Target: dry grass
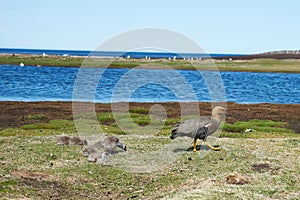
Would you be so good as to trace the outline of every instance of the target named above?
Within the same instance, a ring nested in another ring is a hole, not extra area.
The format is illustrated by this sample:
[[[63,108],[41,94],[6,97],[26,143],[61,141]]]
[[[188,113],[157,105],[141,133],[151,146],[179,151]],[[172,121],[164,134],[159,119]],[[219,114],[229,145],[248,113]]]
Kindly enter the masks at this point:
[[[219,167],[214,170],[205,167],[204,171],[208,170],[207,174],[214,174],[205,178],[197,176],[186,182],[180,191],[175,190],[173,194],[167,196],[166,199],[255,199],[297,199],[299,196],[299,169],[299,158],[300,148],[299,139],[244,139],[241,141],[236,139],[222,138],[223,147],[227,149],[223,158],[217,161],[212,157],[211,161],[215,164],[219,163]],[[258,171],[252,168],[256,165],[268,165],[269,169]],[[234,180],[227,180],[229,178]]]
[[[191,140],[170,141],[167,136],[120,135],[121,140],[127,144],[128,152],[120,153],[110,157],[108,163],[102,164],[88,163],[85,158],[81,156],[81,146],[56,146],[57,136],[21,136],[1,137],[0,143],[2,151],[0,158],[1,170],[0,195],[2,199],[10,198],[61,199],[124,199],[134,197],[141,199],[263,199],[273,198],[282,199],[295,199],[299,197],[300,185],[300,169],[299,165],[300,147],[300,137],[254,139],[232,138],[220,138],[216,141],[223,149],[219,152],[211,152],[203,149],[199,152],[185,151],[191,144]],[[244,181],[243,184],[227,181],[231,175],[235,181]],[[263,167],[257,171],[258,166]]]
[[[258,125],[272,128],[259,130],[246,134],[238,131],[241,123],[228,127],[235,129],[234,133],[223,132],[220,138],[210,136],[208,140],[211,144],[219,144],[223,150],[216,152],[212,152],[205,146],[198,143],[199,152],[195,153],[189,150],[192,145],[192,140],[188,138],[169,139],[171,127],[168,122],[159,133],[149,133],[151,127],[146,127],[150,120],[145,117],[146,110],[136,110],[139,114],[132,115],[136,124],[141,124],[139,131],[132,131],[124,133],[111,118],[110,114],[106,113],[97,116],[103,130],[110,135],[117,135],[127,146],[127,153],[121,150],[108,157],[108,161],[100,164],[90,163],[81,154],[82,146],[60,146],[56,144],[59,137],[65,134],[76,134],[76,128],[73,121],[63,120],[52,120],[47,123],[30,124],[20,128],[0,130],[0,146],[1,150],[0,159],[0,199],[17,199],[21,198],[38,199],[160,199],[266,199],[270,198],[279,199],[295,199],[299,196],[300,186],[300,168],[299,164],[300,152],[300,136],[287,129],[282,129],[283,124],[275,123],[271,121],[250,121],[248,125]],[[100,134],[95,134],[96,129],[95,124],[88,120],[83,120],[80,127],[85,133],[81,135],[90,138],[104,137]]]

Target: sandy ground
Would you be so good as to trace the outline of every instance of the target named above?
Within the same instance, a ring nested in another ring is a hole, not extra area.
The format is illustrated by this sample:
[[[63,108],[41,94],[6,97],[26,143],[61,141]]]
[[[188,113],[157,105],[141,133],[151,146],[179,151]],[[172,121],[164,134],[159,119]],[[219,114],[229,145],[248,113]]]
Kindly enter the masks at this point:
[[[52,119],[72,119],[72,102],[0,102],[0,129],[19,127],[23,125],[33,123],[46,122]],[[233,123],[237,121],[247,121],[251,119],[266,119],[276,121],[287,122],[289,125],[295,132],[300,133],[300,104],[246,104],[226,103],[227,110],[226,121],[228,123]],[[159,105],[163,106],[167,113],[168,117],[174,118],[181,116],[181,107],[180,103],[163,103]],[[199,104],[200,114],[203,115],[209,115],[211,111],[212,105],[211,103],[185,103],[186,107],[193,109],[195,104]],[[111,111],[111,104],[102,104],[98,103],[94,105],[96,113],[103,112],[107,112]],[[129,103],[130,108],[134,108],[138,107],[149,108],[155,104],[152,103]],[[44,116],[39,119],[33,119],[27,120],[29,115],[37,115]],[[117,105],[122,107],[122,103]]]

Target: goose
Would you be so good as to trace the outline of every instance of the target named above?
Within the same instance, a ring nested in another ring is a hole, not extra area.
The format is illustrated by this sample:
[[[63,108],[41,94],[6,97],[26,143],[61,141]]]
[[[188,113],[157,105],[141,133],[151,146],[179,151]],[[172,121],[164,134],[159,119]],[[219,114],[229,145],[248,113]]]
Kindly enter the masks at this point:
[[[176,125],[176,127],[172,129],[172,133],[170,137],[170,139],[174,139],[178,137],[190,137],[194,139],[194,146],[193,151],[196,152],[197,148],[196,150],[197,139],[199,139],[203,140],[206,145],[211,149],[216,151],[221,149],[220,148],[214,147],[207,142],[206,143],[207,136],[208,136],[214,133],[218,128],[221,122],[221,121],[225,119],[225,108],[221,106],[217,106],[213,108],[211,117],[207,117],[197,118],[186,120]]]

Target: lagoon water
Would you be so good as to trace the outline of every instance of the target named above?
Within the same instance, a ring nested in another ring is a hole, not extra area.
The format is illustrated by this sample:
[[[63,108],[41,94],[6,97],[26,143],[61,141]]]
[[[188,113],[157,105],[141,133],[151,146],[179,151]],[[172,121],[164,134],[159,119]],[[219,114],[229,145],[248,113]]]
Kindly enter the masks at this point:
[[[89,68],[89,69],[58,67],[49,67],[45,66],[41,67],[28,66],[22,67],[14,65],[0,65],[0,101],[70,101],[74,100],[78,101],[109,102],[131,101],[132,102],[160,102],[183,101],[199,101],[203,102],[218,101],[223,101],[241,103],[261,103],[266,102],[271,103],[300,104],[300,74],[270,73],[226,72],[220,72],[205,71],[201,72],[189,70],[179,70],[127,69],[103,69]]]

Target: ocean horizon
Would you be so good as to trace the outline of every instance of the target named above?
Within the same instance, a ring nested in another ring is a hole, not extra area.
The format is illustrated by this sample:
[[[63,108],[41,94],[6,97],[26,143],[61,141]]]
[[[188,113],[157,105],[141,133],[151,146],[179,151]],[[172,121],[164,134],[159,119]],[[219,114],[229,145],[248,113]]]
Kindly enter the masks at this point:
[[[133,52],[115,51],[103,51],[81,50],[70,50],[48,49],[36,49],[16,48],[0,48],[0,54],[21,54],[38,55],[61,56],[88,56],[109,57],[113,57],[136,58],[149,58],[147,59],[154,58],[152,59],[167,58],[165,59],[172,58],[180,59],[187,58],[195,58],[193,59],[201,58],[205,58],[230,57],[247,55],[249,54],[243,54],[209,53],[191,53],[185,52],[181,53],[171,52],[139,52],[131,51]]]

